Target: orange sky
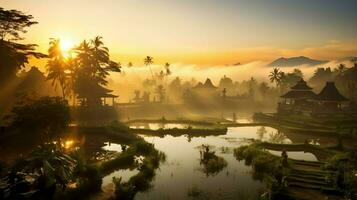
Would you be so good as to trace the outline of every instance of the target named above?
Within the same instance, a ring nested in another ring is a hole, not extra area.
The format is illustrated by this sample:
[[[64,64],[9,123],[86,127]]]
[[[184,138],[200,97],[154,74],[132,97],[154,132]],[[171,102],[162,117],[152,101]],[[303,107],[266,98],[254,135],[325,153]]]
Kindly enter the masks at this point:
[[[79,0],[75,1],[65,0],[60,1],[50,0],[0,0],[2,5],[6,9],[17,9],[33,15],[39,24],[32,26],[26,36],[25,42],[39,44],[39,51],[46,52],[48,46],[49,38],[60,38],[73,44],[78,43],[84,39],[90,39],[97,35],[103,36],[105,44],[109,47],[113,59],[125,64],[130,61],[137,65],[142,65],[144,57],[148,55],[153,56],[157,64],[163,62],[205,65],[222,65],[239,63],[246,63],[257,60],[270,61],[280,57],[298,56],[302,55],[318,59],[328,60],[357,55],[357,28],[351,25],[357,20],[357,15],[355,11],[356,1],[348,0],[342,2],[317,0],[313,1],[304,0],[298,1],[269,0],[263,1],[232,0],[216,1],[212,0],[198,1],[180,0],[182,1],[166,0],[151,1],[147,0],[135,1],[115,0]]]

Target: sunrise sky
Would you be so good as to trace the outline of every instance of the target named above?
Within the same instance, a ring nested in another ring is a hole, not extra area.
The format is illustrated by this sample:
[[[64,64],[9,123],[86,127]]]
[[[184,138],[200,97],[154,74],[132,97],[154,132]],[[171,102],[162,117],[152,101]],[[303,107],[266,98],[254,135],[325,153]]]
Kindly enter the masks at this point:
[[[245,63],[257,60],[269,61],[282,56],[296,56],[303,55],[318,59],[329,60],[347,56],[355,56],[357,52],[357,0],[215,0],[123,0],[0,0],[0,6],[6,9],[17,9],[34,16],[39,23],[30,28],[26,35],[26,43],[38,43],[40,51],[47,52],[49,37],[61,38],[70,45],[98,35],[103,36],[105,44],[109,47],[114,60],[124,62],[142,63],[143,57],[147,55],[154,56],[156,62],[162,62],[213,65],[233,64],[238,62]]]

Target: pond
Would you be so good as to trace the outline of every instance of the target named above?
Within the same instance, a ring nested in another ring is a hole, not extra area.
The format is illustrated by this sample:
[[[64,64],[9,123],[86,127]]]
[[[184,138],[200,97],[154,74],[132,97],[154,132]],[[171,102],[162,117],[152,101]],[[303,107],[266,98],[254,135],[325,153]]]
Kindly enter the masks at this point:
[[[155,148],[166,154],[166,160],[156,171],[156,175],[152,183],[153,187],[148,191],[136,194],[136,199],[189,199],[196,195],[200,198],[221,199],[230,199],[253,198],[264,190],[264,184],[259,181],[253,179],[251,173],[251,167],[245,166],[244,161],[238,162],[233,154],[233,149],[242,145],[247,144],[253,139],[257,139],[277,143],[292,143],[292,141],[283,133],[273,128],[256,126],[249,127],[240,127],[228,128],[227,134],[218,136],[196,137],[191,137],[183,136],[175,137],[168,135],[164,137],[141,135],[147,142],[154,144]],[[202,160],[202,150],[207,146],[211,152],[215,151],[215,155],[222,165],[215,165],[211,169]],[[299,152],[288,152],[289,157],[297,159],[312,160],[316,160],[315,156],[309,153]],[[121,176],[128,177],[128,174],[133,176],[133,171],[125,171],[121,170],[111,174],[104,178],[103,187],[114,176],[120,177]],[[120,145],[115,148],[112,143],[110,147],[107,144],[104,149],[116,150],[121,151]],[[163,125],[154,123],[145,125],[146,126],[155,129]],[[182,128],[183,125],[175,126],[175,124],[171,124],[163,128]],[[280,156],[280,152],[271,152]]]

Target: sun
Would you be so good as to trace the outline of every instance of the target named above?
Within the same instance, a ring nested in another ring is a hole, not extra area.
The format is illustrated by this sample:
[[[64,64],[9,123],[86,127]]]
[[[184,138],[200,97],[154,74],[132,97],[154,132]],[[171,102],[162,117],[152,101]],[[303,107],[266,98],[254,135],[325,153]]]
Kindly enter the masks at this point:
[[[70,53],[71,49],[75,46],[75,42],[74,44],[73,40],[66,38],[61,38],[60,41],[60,48],[62,53],[64,57],[68,58],[70,55]]]

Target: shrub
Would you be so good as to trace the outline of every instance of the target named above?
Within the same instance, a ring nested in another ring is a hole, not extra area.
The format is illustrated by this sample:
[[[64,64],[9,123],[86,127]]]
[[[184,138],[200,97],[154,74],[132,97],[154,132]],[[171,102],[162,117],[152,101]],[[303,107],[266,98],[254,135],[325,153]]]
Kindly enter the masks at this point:
[[[47,131],[47,133],[55,134],[59,133],[65,129],[68,125],[70,120],[70,113],[67,101],[59,97],[50,97],[46,96],[38,99],[20,103],[13,108],[12,113],[12,127],[20,128],[28,130],[43,131]]]

